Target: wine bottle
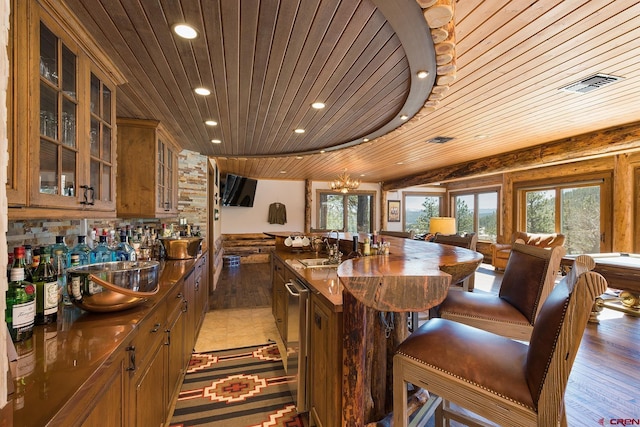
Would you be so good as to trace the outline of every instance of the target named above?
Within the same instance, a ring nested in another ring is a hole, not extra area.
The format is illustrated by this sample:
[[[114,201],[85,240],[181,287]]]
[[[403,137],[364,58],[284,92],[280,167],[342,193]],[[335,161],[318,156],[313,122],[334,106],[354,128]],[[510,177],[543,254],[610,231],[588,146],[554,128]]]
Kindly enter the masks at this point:
[[[15,342],[24,341],[32,336],[35,319],[36,309],[36,291],[34,285],[25,281],[24,268],[18,268],[11,269],[11,277],[6,294],[6,301],[5,320],[9,330],[11,338]]]
[[[59,295],[57,277],[51,261],[50,253],[46,252],[41,255],[40,263],[33,275],[33,283],[36,288],[36,309],[35,324],[47,324],[56,322],[57,318]]]
[[[353,239],[353,246],[352,250],[347,257],[347,259],[349,259],[358,258],[363,256],[359,249],[358,240],[358,236],[354,236]]]

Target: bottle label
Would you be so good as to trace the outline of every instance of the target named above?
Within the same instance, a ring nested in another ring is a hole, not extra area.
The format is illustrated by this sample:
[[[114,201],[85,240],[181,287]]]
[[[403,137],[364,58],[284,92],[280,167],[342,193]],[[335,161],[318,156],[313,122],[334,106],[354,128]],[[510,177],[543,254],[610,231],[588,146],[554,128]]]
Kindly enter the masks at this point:
[[[80,282],[81,277],[79,276],[72,276],[71,279],[71,286],[72,294],[75,299],[79,301],[82,300],[82,296]]]
[[[94,295],[103,292],[103,287],[97,284],[92,281],[89,281],[88,284],[88,291],[90,295]]]
[[[28,327],[32,327],[34,325],[36,312],[36,303],[35,299],[26,303],[18,304],[14,305],[12,309],[13,323],[13,328],[16,329]]]
[[[49,315],[57,312],[58,306],[58,285],[56,280],[51,282],[45,282],[43,286],[44,290],[43,311],[44,315]]]

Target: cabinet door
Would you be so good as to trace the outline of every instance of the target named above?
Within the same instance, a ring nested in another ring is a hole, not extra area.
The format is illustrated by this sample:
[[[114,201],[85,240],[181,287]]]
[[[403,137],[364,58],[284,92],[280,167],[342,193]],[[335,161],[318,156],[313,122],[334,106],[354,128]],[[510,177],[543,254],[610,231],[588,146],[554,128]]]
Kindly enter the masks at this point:
[[[309,350],[310,382],[310,403],[311,407],[310,414],[316,425],[325,427],[340,426],[342,415],[341,403],[342,395],[342,342],[341,338],[342,328],[342,320],[341,313],[335,313],[319,296],[312,294],[310,301],[310,346]]]
[[[94,406],[89,415],[82,424],[83,427],[124,426],[129,424],[125,422],[125,388],[124,351],[113,364],[111,369],[104,375],[106,385],[98,403]],[[77,423],[77,419],[72,421]]]
[[[94,209],[109,210],[115,209],[115,132],[114,128],[115,106],[114,92],[112,88],[99,71],[93,69],[90,75],[90,116],[88,161],[90,170],[87,192],[91,197],[90,203],[94,203]],[[84,203],[84,187],[79,195],[82,199],[80,203]]]
[[[131,417],[135,426],[139,427],[146,426],[161,426],[164,422],[166,417],[165,413],[167,410],[165,390],[165,370],[163,345],[158,345],[152,352],[148,362],[142,367],[136,370],[130,391],[131,393],[129,401],[133,413]]]
[[[188,362],[185,347],[185,328],[184,303],[182,302],[175,306],[169,317],[168,326],[166,332],[166,340],[165,342],[167,362],[167,375],[168,407],[172,407],[173,403],[178,397],[185,368]]]
[[[39,125],[33,126],[28,140],[30,149],[30,204],[35,206],[58,207],[78,207],[77,190],[81,179],[82,145],[78,139],[82,109],[87,107],[82,102],[79,49],[75,44],[61,37],[62,31],[55,22],[42,18],[36,31],[37,49],[37,58],[30,67],[37,79],[33,86],[34,95],[31,101],[32,122]]]
[[[163,132],[159,131],[157,141],[157,171],[156,184],[157,188],[156,193],[156,209],[159,214],[168,214],[177,212],[177,169],[178,165],[177,152],[168,142],[167,138]]]

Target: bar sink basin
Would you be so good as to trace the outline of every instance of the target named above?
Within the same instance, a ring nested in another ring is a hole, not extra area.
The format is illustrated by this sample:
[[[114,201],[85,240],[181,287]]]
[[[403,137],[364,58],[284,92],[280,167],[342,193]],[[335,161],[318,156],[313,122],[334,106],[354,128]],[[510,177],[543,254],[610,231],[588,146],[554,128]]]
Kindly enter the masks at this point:
[[[308,259],[301,259],[297,260],[306,267],[304,268],[337,268],[339,264],[330,263],[328,258],[310,258]]]

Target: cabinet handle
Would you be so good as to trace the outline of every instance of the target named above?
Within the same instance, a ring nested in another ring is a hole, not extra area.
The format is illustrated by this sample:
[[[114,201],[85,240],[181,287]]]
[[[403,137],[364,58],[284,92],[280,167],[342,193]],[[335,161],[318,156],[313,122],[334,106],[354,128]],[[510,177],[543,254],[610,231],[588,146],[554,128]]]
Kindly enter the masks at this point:
[[[161,325],[160,323],[156,323],[155,322],[154,327],[151,331],[153,333],[157,332],[159,329]]]
[[[316,314],[314,316],[314,321],[319,330],[320,329],[322,328],[322,318],[320,315]]]
[[[182,293],[178,293],[176,298],[179,299],[183,298],[183,294]]]
[[[188,300],[184,299],[186,300],[183,300],[183,307],[182,312],[185,313],[188,311]]]
[[[94,188],[86,185],[81,185],[80,188],[84,189],[83,195],[83,199],[80,203],[84,205],[94,205],[95,203],[94,193]]]
[[[135,350],[136,350],[135,346],[129,346],[125,348],[128,353],[129,351],[129,366],[125,369],[128,371],[135,371],[136,369],[136,361]]]
[[[169,329],[167,329],[165,330],[166,334],[166,340],[164,344],[164,345],[168,346],[170,345],[171,337],[171,330]]]

